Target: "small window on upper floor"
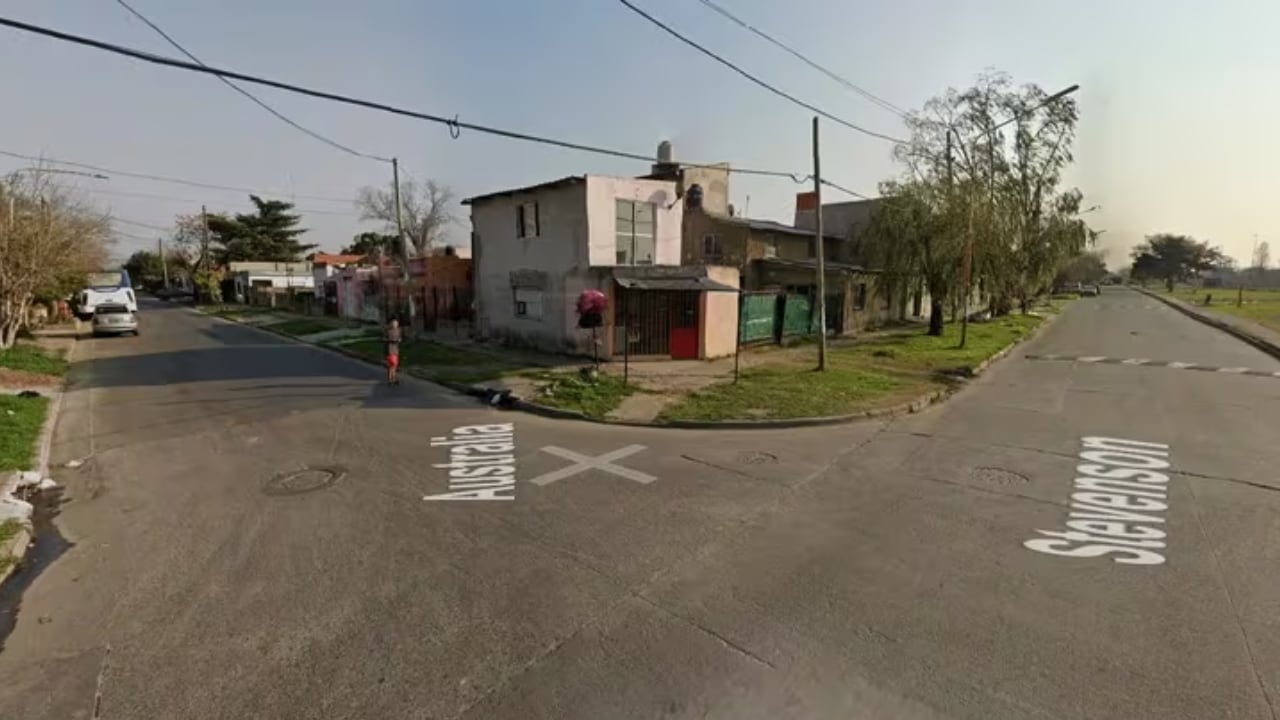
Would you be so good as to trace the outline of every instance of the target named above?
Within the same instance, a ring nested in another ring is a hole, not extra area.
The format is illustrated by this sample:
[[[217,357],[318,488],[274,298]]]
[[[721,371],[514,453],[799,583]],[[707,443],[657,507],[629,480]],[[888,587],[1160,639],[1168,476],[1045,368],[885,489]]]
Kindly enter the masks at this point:
[[[650,203],[629,200],[617,199],[615,203],[616,237],[616,265],[651,265],[655,263],[656,247],[656,227],[655,206]]]
[[[723,255],[723,249],[720,236],[716,234],[705,234],[702,239],[702,260],[711,262],[720,261]]]
[[[538,202],[524,202],[516,207],[517,238],[529,238],[538,237],[540,220]]]

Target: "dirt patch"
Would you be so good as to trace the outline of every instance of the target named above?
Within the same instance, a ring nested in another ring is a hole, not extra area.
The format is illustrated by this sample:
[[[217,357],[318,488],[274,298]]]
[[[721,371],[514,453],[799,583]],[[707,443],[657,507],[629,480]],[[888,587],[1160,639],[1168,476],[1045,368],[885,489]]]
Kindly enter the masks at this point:
[[[52,387],[57,386],[61,381],[61,377],[7,368],[0,368],[0,388],[18,389],[27,388]]]

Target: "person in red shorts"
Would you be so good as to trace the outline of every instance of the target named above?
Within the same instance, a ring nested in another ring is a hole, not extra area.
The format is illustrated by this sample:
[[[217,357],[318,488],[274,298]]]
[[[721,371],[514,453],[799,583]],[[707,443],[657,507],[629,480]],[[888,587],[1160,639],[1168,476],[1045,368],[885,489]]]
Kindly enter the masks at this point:
[[[385,334],[385,349],[387,368],[387,381],[389,385],[399,385],[398,372],[400,345],[402,338],[402,332],[397,318],[392,318]]]

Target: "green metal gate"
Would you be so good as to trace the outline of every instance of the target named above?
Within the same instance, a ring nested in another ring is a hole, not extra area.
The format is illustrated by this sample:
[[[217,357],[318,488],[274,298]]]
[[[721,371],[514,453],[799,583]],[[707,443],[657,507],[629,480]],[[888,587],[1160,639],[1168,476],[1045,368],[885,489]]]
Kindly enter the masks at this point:
[[[776,330],[778,295],[774,293],[753,293],[743,292],[740,297],[739,319],[740,318],[739,339],[741,345],[776,340]]]

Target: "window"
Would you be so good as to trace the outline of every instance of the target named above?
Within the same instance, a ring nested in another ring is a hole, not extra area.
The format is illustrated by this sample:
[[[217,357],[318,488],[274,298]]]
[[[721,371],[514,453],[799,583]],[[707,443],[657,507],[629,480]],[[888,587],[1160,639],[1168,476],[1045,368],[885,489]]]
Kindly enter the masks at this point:
[[[715,234],[705,234],[702,239],[702,256],[704,260],[717,261],[722,258],[723,251],[720,237]]]
[[[856,290],[855,305],[855,310],[864,310],[866,307],[868,296],[868,288],[867,283],[859,283]]]
[[[539,207],[537,202],[526,202],[516,207],[517,238],[530,238],[539,236]]]
[[[542,314],[543,292],[537,289],[516,287],[514,291],[514,313],[516,317],[541,320]]]
[[[654,265],[656,250],[655,217],[655,205],[648,203],[626,200],[616,200],[616,264],[621,265]]]

